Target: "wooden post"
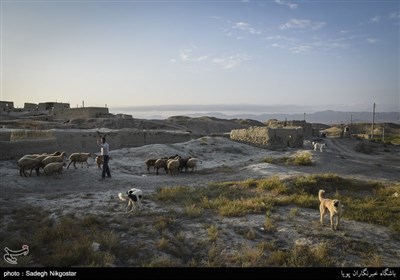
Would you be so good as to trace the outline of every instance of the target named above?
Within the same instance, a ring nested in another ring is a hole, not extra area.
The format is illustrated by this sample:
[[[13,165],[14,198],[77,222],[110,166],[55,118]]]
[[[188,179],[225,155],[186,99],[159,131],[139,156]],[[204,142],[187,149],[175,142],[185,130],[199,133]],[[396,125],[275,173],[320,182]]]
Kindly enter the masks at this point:
[[[375,114],[375,101],[373,105],[373,109],[372,124],[371,139],[372,140],[374,136],[374,130]]]

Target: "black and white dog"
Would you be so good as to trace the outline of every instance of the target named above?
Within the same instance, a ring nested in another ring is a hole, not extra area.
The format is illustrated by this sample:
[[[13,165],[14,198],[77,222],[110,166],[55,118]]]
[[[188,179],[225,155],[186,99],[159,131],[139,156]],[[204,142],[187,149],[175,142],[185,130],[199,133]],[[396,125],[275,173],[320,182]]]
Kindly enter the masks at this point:
[[[323,152],[324,149],[326,149],[327,145],[328,144],[324,143],[312,142],[313,148],[314,146],[314,151],[320,150],[318,151]]]
[[[140,210],[142,206],[142,202],[143,194],[141,190],[140,189],[132,188],[125,193],[127,194],[119,193],[118,195],[119,199],[123,201],[128,201],[128,205],[125,212],[131,212],[138,209],[139,210]],[[130,206],[132,210],[128,211]]]

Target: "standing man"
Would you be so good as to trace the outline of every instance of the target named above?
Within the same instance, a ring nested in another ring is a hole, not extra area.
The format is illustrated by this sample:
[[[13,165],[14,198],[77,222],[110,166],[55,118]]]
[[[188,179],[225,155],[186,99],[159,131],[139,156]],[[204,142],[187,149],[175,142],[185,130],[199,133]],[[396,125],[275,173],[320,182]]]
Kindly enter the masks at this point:
[[[101,148],[101,154],[103,157],[103,164],[102,175],[102,179],[105,179],[105,175],[107,174],[107,178],[111,178],[111,175],[110,170],[108,165],[109,157],[109,145],[106,141],[106,139],[107,138],[103,137],[101,143],[98,139],[97,143]]]

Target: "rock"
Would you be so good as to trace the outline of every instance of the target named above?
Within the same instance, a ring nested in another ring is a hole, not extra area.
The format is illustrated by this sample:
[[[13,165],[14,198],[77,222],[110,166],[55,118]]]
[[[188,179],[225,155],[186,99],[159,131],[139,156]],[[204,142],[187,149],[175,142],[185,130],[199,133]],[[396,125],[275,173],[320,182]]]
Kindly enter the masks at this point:
[[[93,242],[92,245],[92,250],[95,252],[99,251],[100,245],[99,243],[95,242]]]

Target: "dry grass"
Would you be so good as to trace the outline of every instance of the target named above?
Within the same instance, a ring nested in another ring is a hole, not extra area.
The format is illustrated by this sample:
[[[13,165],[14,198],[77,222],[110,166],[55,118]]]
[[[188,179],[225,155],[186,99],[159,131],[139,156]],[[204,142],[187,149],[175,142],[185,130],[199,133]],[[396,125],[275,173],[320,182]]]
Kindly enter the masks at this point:
[[[320,243],[317,247],[313,248],[303,245],[294,245],[291,249],[287,251],[278,249],[271,252],[267,261],[268,265],[272,266],[295,267],[323,267],[330,266],[332,261],[328,253],[328,246],[324,243]]]
[[[270,213],[268,212],[266,215],[265,220],[263,226],[264,224],[264,228],[265,232],[270,233],[276,230],[276,226],[274,225],[273,220]]]
[[[208,227],[207,228],[208,237],[209,241],[213,242],[217,240],[219,232],[219,231],[216,225],[213,224]]]
[[[157,203],[157,212],[147,211],[131,219],[118,215],[88,215],[81,217],[69,215],[56,219],[49,218],[49,213],[35,207],[27,207],[7,212],[11,220],[0,237],[4,241],[0,245],[16,248],[20,248],[22,244],[29,244],[32,254],[20,260],[19,266],[39,265],[44,266],[147,266],[153,267],[188,266],[192,267],[201,266],[217,267],[226,266],[262,267],[269,266],[299,267],[306,266],[334,266],[340,264],[339,256],[340,252],[333,257],[329,252],[338,248],[346,248],[346,253],[365,259],[365,266],[378,266],[385,265],[383,258],[377,254],[375,245],[351,239],[344,235],[333,236],[330,232],[320,236],[324,241],[310,246],[300,245],[282,244],[282,240],[277,237],[284,222],[288,223],[301,215],[303,207],[317,210],[319,203],[317,196],[318,190],[323,186],[329,196],[341,199],[349,211],[344,211],[344,219],[366,222],[390,227],[395,235],[400,234],[400,223],[397,218],[400,208],[395,192],[400,193],[400,184],[385,184],[378,182],[357,180],[340,177],[334,174],[295,176],[283,179],[276,176],[259,179],[249,179],[237,182],[228,182],[211,184],[206,187],[190,187],[182,186],[161,188],[147,198]],[[250,213],[257,216],[257,224],[235,225],[225,224],[220,220],[247,220]],[[282,218],[276,208],[282,206],[292,207],[286,217]],[[295,227],[299,234],[306,235],[311,233],[304,233],[302,227]],[[100,243],[99,251],[93,250],[93,242]],[[242,217],[233,219],[229,217]]]
[[[308,151],[300,151],[290,157],[268,157],[263,160],[263,162],[273,164],[279,164],[305,166],[309,166],[313,164],[313,159],[312,154]]]
[[[292,156],[287,160],[287,164],[302,166],[309,166],[313,164],[313,159],[312,154],[308,151],[300,151],[302,152],[298,152]]]
[[[56,222],[48,218],[47,213],[37,208],[31,207],[27,207],[16,211],[13,216],[13,220],[19,221],[7,229],[14,232],[14,241],[7,240],[7,246],[15,246],[12,244],[29,244],[31,252],[35,252],[30,256],[32,262],[47,266],[112,266],[116,261],[115,252],[119,251],[119,247],[116,234],[105,227],[101,219],[90,216],[79,219],[72,216],[67,216],[60,219]],[[96,251],[92,248],[94,242],[100,244],[100,250]],[[40,223],[35,219],[41,218]],[[28,218],[36,215],[36,217]]]
[[[299,208],[292,208],[288,214],[288,217],[286,217],[290,220],[294,219],[294,218],[299,216],[299,212],[300,212]]]
[[[318,209],[319,203],[317,196],[319,189],[323,188],[330,197],[340,199],[349,211],[344,211],[344,217],[353,220],[388,226],[395,232],[400,232],[400,223],[396,217],[396,213],[400,212],[400,205],[395,197],[390,196],[396,192],[400,194],[400,184],[388,185],[374,181],[367,181],[345,178],[330,173],[326,174],[293,176],[287,179],[281,179],[276,176],[268,177],[264,179],[250,179],[239,182],[229,182],[212,184],[208,187],[196,188],[182,187],[159,189],[155,198],[164,201],[168,200],[185,206],[185,215],[201,216],[205,209],[211,209],[221,216],[230,217],[244,216],[250,214],[260,214],[271,210],[278,205],[294,205],[307,208]]]

